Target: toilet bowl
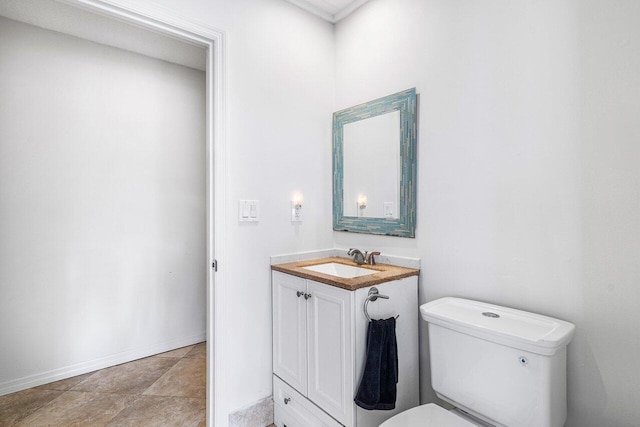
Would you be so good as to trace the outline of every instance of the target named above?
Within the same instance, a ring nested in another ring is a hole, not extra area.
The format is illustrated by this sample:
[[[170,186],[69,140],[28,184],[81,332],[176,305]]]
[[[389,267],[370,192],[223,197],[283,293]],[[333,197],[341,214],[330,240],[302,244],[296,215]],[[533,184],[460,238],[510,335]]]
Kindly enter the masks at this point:
[[[398,414],[384,422],[380,427],[476,427],[485,425],[473,422],[441,407],[433,403],[418,406]]]
[[[385,421],[380,427],[473,427],[477,426],[516,427],[562,427],[566,420],[566,348],[575,333],[575,326],[568,322],[537,314],[470,300],[447,297],[424,304],[419,308],[423,319],[428,322],[432,386],[438,397],[454,406],[455,410],[449,411],[433,403],[422,405],[402,412]]]

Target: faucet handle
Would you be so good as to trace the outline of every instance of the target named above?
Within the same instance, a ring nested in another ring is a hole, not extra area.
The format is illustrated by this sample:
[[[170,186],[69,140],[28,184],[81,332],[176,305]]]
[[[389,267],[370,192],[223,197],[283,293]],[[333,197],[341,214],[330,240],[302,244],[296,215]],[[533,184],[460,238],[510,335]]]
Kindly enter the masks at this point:
[[[365,252],[365,264],[374,265],[376,264],[374,256],[376,255],[380,255],[380,252],[378,251],[367,252],[369,251]]]
[[[365,263],[365,257],[363,253],[359,250],[355,248],[351,248],[347,253],[347,255],[352,256],[354,257],[354,261],[356,264],[361,265]]]

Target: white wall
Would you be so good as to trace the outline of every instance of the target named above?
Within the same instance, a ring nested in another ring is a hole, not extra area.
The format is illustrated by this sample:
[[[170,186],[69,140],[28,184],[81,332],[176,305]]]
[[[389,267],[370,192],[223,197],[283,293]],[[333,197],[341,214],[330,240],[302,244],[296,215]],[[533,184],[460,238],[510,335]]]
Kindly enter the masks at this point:
[[[0,349],[0,390],[6,392],[21,386],[116,363],[204,340],[206,327],[205,276],[205,80],[203,72],[0,18],[0,223]]]
[[[331,115],[333,104],[333,48],[331,26],[284,2],[259,0],[234,2],[229,25],[224,27],[227,32],[228,49],[229,169],[228,215],[230,227],[227,231],[227,273],[227,323],[230,370],[228,376],[230,412],[272,394],[270,255],[331,247],[331,184],[325,173],[331,169]],[[260,200],[261,218],[259,224],[237,223],[238,208],[237,201],[242,198]],[[295,191],[304,195],[303,223],[298,226],[291,223],[290,201]]]
[[[636,138],[640,130],[640,53],[640,3],[633,1],[530,1],[372,0],[336,26],[336,110],[415,86],[419,94],[418,219],[415,240],[334,232],[335,245],[422,258],[421,302],[449,295],[494,302],[570,320],[577,325],[577,334],[568,351],[569,426],[637,426],[640,422],[640,372],[634,359],[640,350],[639,314],[640,236],[640,146]],[[432,401],[425,330],[421,333],[422,401]]]
[[[224,396],[231,412],[271,395],[271,293],[269,255],[331,247],[331,115],[334,105],[333,26],[282,0],[123,0],[117,2],[132,7],[164,7],[174,14],[225,31],[227,134],[228,141],[225,252],[219,268],[225,270],[225,318],[227,334],[224,347],[229,387]],[[261,218],[258,223],[238,223],[238,199],[260,200]],[[304,196],[304,221],[299,227],[290,223],[290,199],[295,190]]]
[[[331,247],[331,114],[334,104],[333,26],[288,3],[278,0],[111,0],[107,3],[142,9],[165,9],[173,15],[225,31],[226,114],[226,127],[228,143],[227,162],[225,252],[219,268],[226,270],[224,291],[226,328],[224,355],[229,387],[224,396],[229,410],[233,411],[271,395],[271,312],[269,256],[274,254]],[[237,220],[238,199],[258,199],[261,204],[261,221],[256,224],[240,224]],[[304,221],[300,226],[290,223],[290,199],[296,190],[304,196]]]

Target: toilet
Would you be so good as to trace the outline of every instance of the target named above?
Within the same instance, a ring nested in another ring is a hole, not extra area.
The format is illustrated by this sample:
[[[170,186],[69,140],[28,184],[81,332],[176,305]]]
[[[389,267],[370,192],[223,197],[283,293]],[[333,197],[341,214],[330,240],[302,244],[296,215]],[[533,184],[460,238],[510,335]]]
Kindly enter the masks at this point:
[[[466,299],[447,297],[424,304],[420,308],[421,316],[428,324],[432,386],[438,397],[454,406],[454,410],[447,410],[433,403],[422,405],[402,412],[385,421],[380,427],[465,427],[478,426],[521,427],[560,427],[564,425],[567,413],[566,392],[566,349],[575,332],[575,326],[568,322],[541,315]]]

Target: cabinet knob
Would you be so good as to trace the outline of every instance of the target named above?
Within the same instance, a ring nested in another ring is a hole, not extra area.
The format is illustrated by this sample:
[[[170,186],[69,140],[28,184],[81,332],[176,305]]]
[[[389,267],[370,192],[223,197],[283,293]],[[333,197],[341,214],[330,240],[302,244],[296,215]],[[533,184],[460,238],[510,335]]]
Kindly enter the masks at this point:
[[[289,403],[291,400],[291,398],[290,397],[286,397],[285,399],[284,397],[284,401],[285,405]]]
[[[313,296],[309,293],[305,293],[304,296],[305,299],[307,300],[311,298]]]
[[[305,295],[305,293],[301,291],[297,291],[296,293],[298,298],[299,297]]]

